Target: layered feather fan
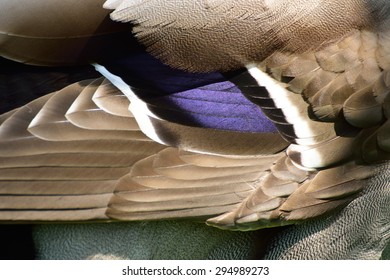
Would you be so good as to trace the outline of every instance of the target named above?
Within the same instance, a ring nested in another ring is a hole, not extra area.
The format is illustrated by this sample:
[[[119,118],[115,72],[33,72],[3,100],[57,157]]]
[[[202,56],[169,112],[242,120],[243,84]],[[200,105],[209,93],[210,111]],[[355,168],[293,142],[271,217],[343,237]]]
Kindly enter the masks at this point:
[[[128,24],[107,23],[107,12],[92,13],[89,9],[94,3],[75,4],[79,12],[92,17],[80,34],[69,29],[26,29],[7,20],[1,24],[0,51],[2,56],[26,63],[48,65],[57,65],[93,62],[97,70],[105,77],[77,82],[0,116],[1,167],[0,172],[0,220],[11,222],[110,220],[141,220],[183,218],[204,219],[209,224],[226,229],[250,230],[294,223],[328,213],[345,206],[360,195],[368,180],[378,175],[378,167],[390,159],[389,124],[390,92],[390,38],[387,25],[390,6],[387,1],[343,1],[295,1],[294,5],[284,1],[115,1],[106,1],[105,7],[116,10],[110,15],[113,20],[132,23],[137,37],[149,51],[173,67],[207,73],[197,74],[173,69],[144,54],[141,46],[133,47]],[[25,50],[29,41],[37,43],[32,50]],[[3,10],[11,9],[11,1],[5,1]],[[79,18],[71,23],[78,27]],[[111,40],[112,36],[127,40]],[[33,1],[34,8],[40,1]]]

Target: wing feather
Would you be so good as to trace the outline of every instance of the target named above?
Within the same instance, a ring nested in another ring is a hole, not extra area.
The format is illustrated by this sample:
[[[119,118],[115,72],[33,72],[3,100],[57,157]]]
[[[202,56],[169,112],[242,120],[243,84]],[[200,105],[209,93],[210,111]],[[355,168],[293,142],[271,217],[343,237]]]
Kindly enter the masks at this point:
[[[73,113],[77,114],[79,110],[87,114],[85,108],[90,108],[94,92],[101,86],[102,78],[94,80],[88,80],[73,84],[61,90],[42,97],[22,107],[2,116],[3,121],[0,127],[1,150],[0,155],[0,170],[1,216],[3,220],[14,221],[50,221],[54,220],[69,221],[98,219],[107,221],[108,217],[104,213],[115,189],[118,179],[129,173],[134,163],[162,149],[160,145],[151,141],[138,130],[132,129],[142,137],[127,133],[127,137],[116,137],[114,132],[121,131],[120,127],[113,125],[109,129],[102,127],[96,127],[96,122],[84,123],[87,127],[78,126],[69,122],[65,116],[71,107]],[[115,136],[101,137],[98,132],[103,130],[111,132]],[[68,130],[63,126],[59,129],[47,123],[66,123]],[[33,128],[38,126],[47,137],[37,137],[39,131]],[[111,121],[118,120],[118,116],[114,116]],[[82,138],[77,132],[88,136]]]

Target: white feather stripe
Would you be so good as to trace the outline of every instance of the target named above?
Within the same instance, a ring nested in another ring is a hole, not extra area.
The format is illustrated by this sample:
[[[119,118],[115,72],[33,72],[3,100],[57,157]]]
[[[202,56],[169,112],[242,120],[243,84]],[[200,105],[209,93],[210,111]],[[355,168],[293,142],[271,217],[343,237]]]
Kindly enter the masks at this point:
[[[168,145],[157,133],[154,125],[150,119],[150,114],[151,116],[152,114],[153,118],[160,119],[154,115],[143,101],[139,99],[133,99],[131,103],[130,104],[129,109],[133,114],[141,130],[146,136],[159,143],[162,144]]]
[[[338,137],[316,146],[290,145],[287,150],[287,154],[291,159],[293,163],[302,168],[303,167],[307,169],[313,169],[322,168],[333,164],[345,159],[349,157],[354,153],[355,145],[354,146],[355,140],[354,136],[350,138],[344,137]]]
[[[298,137],[307,138],[312,136],[316,136],[311,125],[312,122],[307,115],[299,109],[302,105],[303,99],[299,96],[302,100],[298,100],[295,94],[287,91],[283,85],[272,78],[261,70],[255,65],[246,65],[248,71],[259,84],[260,86],[264,86],[273,100],[276,106],[281,108],[287,119],[290,115],[294,120],[294,131]],[[304,166],[310,170],[318,166],[322,166],[323,161],[322,156],[316,149],[310,149],[310,153],[306,153],[298,164],[300,167]],[[307,146],[301,147],[297,145],[293,145],[291,149],[298,153],[309,148]],[[296,102],[300,103],[298,107]],[[294,160],[294,164],[298,163]],[[318,125],[317,121],[315,125]]]
[[[123,2],[125,1],[123,0],[108,0],[103,4],[103,8],[108,9],[115,9],[119,7],[122,3]]]
[[[99,64],[95,63],[96,64],[92,64],[98,72],[99,72],[106,78],[123,93],[128,97],[131,102],[134,98],[138,99],[138,98],[131,89],[129,85],[124,82],[122,78],[118,76],[113,74],[109,71],[103,66]]]
[[[295,135],[299,138],[308,138],[319,135],[318,130],[322,135],[323,131],[328,131],[321,128],[328,128],[329,124],[314,121],[309,118],[307,113],[308,105],[302,98],[300,95],[292,93],[285,88],[285,84],[279,82],[275,80],[261,70],[255,65],[246,65],[248,71],[257,82],[261,86],[266,88],[276,107],[281,109],[288,123],[293,124]]]
[[[104,76],[114,85],[128,97],[130,101],[129,109],[134,116],[142,132],[148,137],[157,142],[161,144],[168,144],[161,139],[156,131],[154,126],[150,119],[150,117],[157,119],[161,119],[150,111],[147,105],[140,99],[137,96],[132,90],[130,86],[125,83],[121,77],[115,75],[110,72],[103,66],[98,64],[94,64],[96,70],[100,72]]]
[[[279,135],[275,133],[249,133],[187,126],[167,121],[157,116],[151,111],[146,103],[141,100],[121,78],[111,73],[103,66],[95,64],[96,69],[101,73],[124,93],[129,99],[131,103],[129,109],[134,116],[142,132],[151,139],[161,144],[177,147],[188,151],[199,152],[205,154],[212,154],[225,155],[227,154],[246,155],[271,154],[283,150],[287,145],[286,141]],[[220,146],[220,138],[227,138],[231,140]],[[263,145],[258,145],[260,141]]]

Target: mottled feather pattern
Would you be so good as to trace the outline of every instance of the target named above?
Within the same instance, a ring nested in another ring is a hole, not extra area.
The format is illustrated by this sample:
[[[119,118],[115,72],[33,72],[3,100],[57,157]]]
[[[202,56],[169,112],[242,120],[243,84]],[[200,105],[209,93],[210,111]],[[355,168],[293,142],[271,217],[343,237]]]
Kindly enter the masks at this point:
[[[229,70],[256,61],[260,61],[272,53],[276,47],[288,51],[300,52],[319,47],[329,37],[336,38],[365,23],[366,15],[371,7],[367,7],[362,4],[352,0],[353,4],[344,3],[338,7],[338,14],[335,15],[332,8],[338,1],[328,1],[319,3],[315,1],[300,0],[292,5],[287,1],[236,1],[160,1],[116,1],[106,6],[115,9],[111,16],[115,21],[131,22],[135,24],[134,31],[139,39],[148,46],[150,52],[169,64],[176,67],[196,71]],[[352,17],[355,13],[362,14],[361,18]],[[324,34],[328,34],[327,38],[323,38]],[[306,43],[312,41],[311,45]]]
[[[381,155],[376,159],[372,156],[373,152],[368,149],[374,148],[363,142],[367,141],[364,129],[378,129],[382,134],[387,124],[386,109],[389,92],[389,87],[386,83],[389,69],[384,69],[379,65],[387,63],[382,56],[378,58],[374,54],[383,53],[382,49],[386,44],[383,38],[379,38],[377,34],[366,32],[355,31],[352,35],[343,39],[335,44],[315,53],[309,57],[305,55],[291,55],[280,53],[275,53],[264,62],[266,72],[270,73],[273,77],[283,83],[285,88],[296,94],[301,94],[309,105],[308,110],[313,111],[313,120],[322,120],[326,122],[335,123],[335,134],[329,140],[337,135],[350,134],[346,137],[356,137],[356,141],[363,141],[361,155],[361,160],[370,162],[383,159],[388,150],[382,142],[377,138],[378,145],[376,154]],[[361,132],[355,131],[351,127],[363,129]],[[352,133],[347,133],[348,129]],[[370,137],[374,137],[371,133]]]

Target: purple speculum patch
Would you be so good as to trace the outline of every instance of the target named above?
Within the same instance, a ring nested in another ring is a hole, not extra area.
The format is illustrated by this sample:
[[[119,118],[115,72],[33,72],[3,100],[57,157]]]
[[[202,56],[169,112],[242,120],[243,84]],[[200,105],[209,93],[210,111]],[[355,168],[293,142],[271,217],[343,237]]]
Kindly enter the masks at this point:
[[[228,80],[224,74],[218,72],[210,73],[191,73],[171,68],[148,54],[142,52],[135,53],[105,65],[108,70],[114,74],[121,77],[132,89],[137,96],[147,103],[150,110],[159,117],[168,121],[191,126],[234,131],[241,132],[266,133],[276,133],[277,129],[273,124],[264,114],[258,106],[248,100],[237,86]]]

